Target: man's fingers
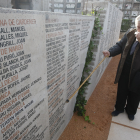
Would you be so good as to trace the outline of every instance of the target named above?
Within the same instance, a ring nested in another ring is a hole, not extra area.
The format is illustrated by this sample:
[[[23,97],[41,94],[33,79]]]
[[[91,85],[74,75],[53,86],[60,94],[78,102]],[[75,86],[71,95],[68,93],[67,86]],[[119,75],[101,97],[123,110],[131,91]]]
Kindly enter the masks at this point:
[[[110,52],[105,50],[104,52],[103,50],[103,53],[105,57],[110,56]]]
[[[107,54],[106,52],[105,57],[108,56],[108,52]]]

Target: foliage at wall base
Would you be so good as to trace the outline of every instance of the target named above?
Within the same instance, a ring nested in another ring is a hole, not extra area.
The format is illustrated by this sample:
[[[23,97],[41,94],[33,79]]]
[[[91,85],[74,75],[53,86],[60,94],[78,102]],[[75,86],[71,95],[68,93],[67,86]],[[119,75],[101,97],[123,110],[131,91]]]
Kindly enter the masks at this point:
[[[95,46],[96,48],[96,46],[92,40],[96,37],[97,37],[97,36],[102,29],[102,26],[100,24],[100,19],[99,21],[100,13],[99,15],[100,10],[103,10],[101,9],[97,10],[99,11],[94,10],[90,13],[95,14],[95,18],[94,25],[92,32],[92,35],[89,46],[87,53],[87,55],[84,68],[83,71],[81,80],[80,85],[83,83],[86,78],[85,75],[89,75],[90,73],[89,65],[93,59],[93,50]],[[77,114],[80,116],[83,116],[85,120],[86,121],[90,123],[92,121],[89,118],[89,116],[85,116],[86,112],[85,106],[87,102],[87,99],[86,101],[84,94],[85,96],[85,92],[87,88],[90,83],[89,84],[89,80],[87,81],[86,81],[84,85],[81,88],[78,93],[75,106],[74,111],[78,113]],[[93,122],[92,124],[94,124]]]

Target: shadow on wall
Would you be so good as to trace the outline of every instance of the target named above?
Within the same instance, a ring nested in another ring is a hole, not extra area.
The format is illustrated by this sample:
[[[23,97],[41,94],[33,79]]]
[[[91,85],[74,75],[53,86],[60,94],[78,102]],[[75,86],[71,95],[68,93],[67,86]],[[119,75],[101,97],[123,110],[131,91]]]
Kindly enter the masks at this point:
[[[32,0],[11,0],[11,4],[13,5],[12,8],[15,9],[21,9],[32,10]]]

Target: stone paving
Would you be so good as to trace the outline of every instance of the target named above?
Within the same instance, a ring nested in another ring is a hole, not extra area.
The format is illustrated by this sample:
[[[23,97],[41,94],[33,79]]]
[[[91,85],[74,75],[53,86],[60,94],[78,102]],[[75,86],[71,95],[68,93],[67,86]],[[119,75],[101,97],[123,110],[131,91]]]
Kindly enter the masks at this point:
[[[137,111],[137,114],[135,115],[135,119],[132,121],[129,120],[127,116],[126,112],[119,114],[119,116],[113,117],[112,116],[112,120],[109,134],[108,139],[109,140],[140,140],[140,104],[139,107]]]

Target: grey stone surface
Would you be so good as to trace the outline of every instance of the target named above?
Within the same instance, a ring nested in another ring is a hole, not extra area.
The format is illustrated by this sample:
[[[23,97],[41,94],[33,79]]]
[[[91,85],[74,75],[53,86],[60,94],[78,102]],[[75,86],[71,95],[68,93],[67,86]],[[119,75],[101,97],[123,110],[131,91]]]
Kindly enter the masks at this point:
[[[17,0],[19,1],[15,0],[0,0],[0,7],[9,8],[19,9],[32,10],[47,11],[49,11],[49,1],[47,0]]]
[[[91,13],[91,10],[94,9],[103,9],[99,12],[100,14],[101,20],[100,24],[101,23],[103,28],[102,33],[99,34],[98,37],[93,40],[93,43],[97,44],[97,50],[98,51],[94,52],[94,65],[90,65],[93,67],[93,70],[104,57],[102,53],[103,50],[107,50],[114,45],[118,41],[119,37],[120,30],[122,18],[123,14],[122,13],[119,9],[109,2],[88,2],[87,4],[86,2],[85,9],[83,10],[87,10],[88,13]],[[99,68],[98,67],[97,72],[93,73],[93,74],[89,82],[91,83],[88,88],[87,90],[86,99],[89,99],[91,95],[99,81],[103,73],[111,59],[112,58],[106,58]]]
[[[17,139],[25,137],[31,139],[31,137],[42,140],[57,140],[69,122],[73,114],[73,111],[76,100],[76,95],[71,99],[69,103],[65,102],[76,90],[79,86],[81,77],[90,40],[95,18],[94,16],[85,16],[45,12],[22,10],[16,10],[0,8],[0,30],[1,34],[0,43],[0,98],[1,102],[0,115],[0,140],[13,139],[16,135]],[[103,57],[102,51],[105,49],[109,49],[118,40],[121,22],[122,14],[118,9],[108,2],[104,3],[96,2],[93,7],[104,6],[104,8],[101,12],[101,20],[103,27],[103,33],[99,34],[95,40],[92,40],[97,44],[97,48],[94,48],[94,58],[90,65],[90,70],[94,69]],[[101,77],[111,58],[107,58],[94,73],[90,79],[91,84],[88,88],[86,97],[88,100]],[[38,0],[34,0],[32,4],[32,8],[39,9],[43,9],[44,3],[39,2]],[[90,5],[88,9],[90,13],[91,8]],[[11,134],[7,133],[11,131]]]
[[[49,0],[32,0],[32,10],[46,11],[49,11]]]
[[[76,94],[67,104],[66,101],[72,95],[79,86],[80,81],[90,40],[93,26],[94,24],[94,17],[77,15],[35,11],[21,10],[15,10],[4,8],[0,8],[0,34],[1,32],[0,41],[0,102],[0,140],[15,140],[14,138],[28,140],[34,139],[45,140],[57,140],[69,122],[72,116],[76,100]]]
[[[12,8],[11,0],[0,0],[0,7],[8,8]]]
[[[136,113],[134,121],[130,121],[128,118],[128,116],[126,112],[120,114],[116,117],[113,117],[112,120],[113,122],[117,122],[117,123],[132,127],[133,128],[139,129],[140,131],[140,119],[139,121],[140,113],[140,109],[137,109],[137,115]]]
[[[135,114],[135,119],[132,121],[131,122],[128,118],[128,116],[126,112],[120,114],[116,117],[114,117],[113,116],[112,121],[109,134],[108,136],[108,140],[119,140],[117,139],[121,140],[125,139],[130,140],[138,140],[140,136],[139,133],[140,135],[139,130],[140,132],[140,119],[139,121],[140,113],[140,109],[138,109],[137,112],[136,116]]]
[[[92,2],[100,2],[98,1],[102,2],[100,1],[104,2],[107,1],[111,2],[114,6],[120,9],[123,13],[123,19],[132,19],[132,22],[130,26],[133,28],[135,28],[135,24],[134,20],[136,17],[136,16],[140,15],[140,2],[139,2],[136,0],[89,0]]]
[[[20,9],[31,10],[48,11],[59,13],[66,13],[77,14],[81,14],[81,9],[83,6],[83,1],[79,0],[0,0],[0,7],[9,8]]]
[[[122,126],[117,124],[111,123],[111,129],[109,135],[108,140],[139,140],[140,136],[140,135],[139,131],[126,127]]]

